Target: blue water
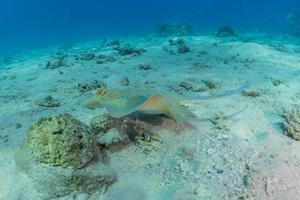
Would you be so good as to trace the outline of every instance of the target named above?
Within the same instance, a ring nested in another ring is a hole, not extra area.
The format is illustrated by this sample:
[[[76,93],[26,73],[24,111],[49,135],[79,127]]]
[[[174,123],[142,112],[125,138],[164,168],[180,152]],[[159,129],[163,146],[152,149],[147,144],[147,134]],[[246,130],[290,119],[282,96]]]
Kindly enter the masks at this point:
[[[227,24],[247,30],[258,30],[271,32],[288,33],[289,29],[286,20],[286,16],[291,12],[300,8],[300,0],[187,0],[183,1],[159,0],[143,1],[137,0],[44,0],[2,0],[0,3],[0,55],[7,54],[20,50],[43,47],[49,45],[64,42],[86,40],[90,38],[96,38],[104,36],[118,36],[144,34],[152,33],[154,24],[161,22],[183,22],[192,24],[198,32],[212,32],[219,26],[223,24]]]

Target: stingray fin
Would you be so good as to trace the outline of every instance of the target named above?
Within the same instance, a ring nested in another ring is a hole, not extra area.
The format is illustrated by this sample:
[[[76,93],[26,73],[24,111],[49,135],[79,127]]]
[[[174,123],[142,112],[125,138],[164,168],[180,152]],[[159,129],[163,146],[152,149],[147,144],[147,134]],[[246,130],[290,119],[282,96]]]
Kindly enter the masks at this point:
[[[127,98],[128,97],[116,97],[115,99],[111,99],[104,101],[102,101],[103,107],[105,107],[108,113],[112,116],[117,118],[128,115],[138,110],[138,109],[147,99],[147,97],[141,95],[138,95]]]
[[[154,95],[150,97],[149,97],[139,109],[140,111],[145,112],[152,114],[163,114],[173,119],[178,123],[180,123],[186,121],[186,117],[193,116],[191,111],[186,110],[188,109],[184,107],[175,99],[171,98],[171,99],[164,97],[160,95]]]
[[[101,108],[103,107],[99,100],[98,100],[97,96],[93,96],[95,97],[92,97],[89,101],[84,104],[85,107],[88,108],[92,109]]]
[[[168,107],[165,102],[161,95],[153,95],[149,97],[145,101],[138,109],[138,111],[145,112],[151,114],[151,113],[156,114],[164,114],[170,117],[171,117],[169,111]]]

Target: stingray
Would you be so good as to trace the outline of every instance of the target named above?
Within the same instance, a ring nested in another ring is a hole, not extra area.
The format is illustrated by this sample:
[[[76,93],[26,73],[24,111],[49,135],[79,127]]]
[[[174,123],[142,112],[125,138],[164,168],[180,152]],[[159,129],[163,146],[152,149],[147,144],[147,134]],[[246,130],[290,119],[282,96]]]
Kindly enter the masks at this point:
[[[184,99],[169,92],[149,89],[128,88],[124,89],[116,89],[100,88],[96,89],[96,94],[86,103],[86,107],[94,109],[102,107],[106,109],[109,115],[113,117],[118,118],[129,115],[136,112],[148,114],[163,114],[170,118],[174,119],[177,123],[186,122],[189,120],[195,119],[197,118],[194,113],[189,110],[184,104],[189,103],[198,103],[204,100],[207,100],[229,96],[241,92],[249,85],[247,84],[239,88],[234,90],[228,91],[218,95],[212,96],[205,96],[193,98]]]

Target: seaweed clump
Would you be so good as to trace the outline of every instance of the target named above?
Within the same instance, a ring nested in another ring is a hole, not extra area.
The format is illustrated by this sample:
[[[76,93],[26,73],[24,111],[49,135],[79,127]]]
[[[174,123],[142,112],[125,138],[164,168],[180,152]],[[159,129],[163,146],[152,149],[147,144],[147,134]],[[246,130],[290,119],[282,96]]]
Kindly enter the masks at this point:
[[[300,10],[293,12],[288,15],[287,20],[288,23],[291,28],[294,32],[295,34],[300,36]]]
[[[109,185],[113,183],[115,179],[115,174],[108,166],[103,163],[102,152],[97,148],[95,135],[88,126],[68,114],[60,114],[60,115],[41,118],[32,124],[28,131],[28,135],[24,142],[18,147],[15,158],[18,169],[29,177],[32,181],[35,188],[44,195],[43,199],[56,199],[74,192],[79,191],[85,193],[104,193]]]
[[[283,127],[284,131],[284,134],[298,141],[300,141],[300,108],[298,107],[293,109],[289,111],[284,111],[283,117],[284,117]]]
[[[218,32],[217,30],[216,36],[221,37],[227,37],[234,36],[235,34],[234,30],[231,26],[227,25],[226,25],[219,27]]]
[[[167,23],[160,23],[162,24],[157,24],[155,27],[155,31],[159,36],[164,37],[168,37],[173,36],[177,37],[182,36],[187,36],[192,35],[193,31],[193,29],[191,25],[187,24],[183,24]]]

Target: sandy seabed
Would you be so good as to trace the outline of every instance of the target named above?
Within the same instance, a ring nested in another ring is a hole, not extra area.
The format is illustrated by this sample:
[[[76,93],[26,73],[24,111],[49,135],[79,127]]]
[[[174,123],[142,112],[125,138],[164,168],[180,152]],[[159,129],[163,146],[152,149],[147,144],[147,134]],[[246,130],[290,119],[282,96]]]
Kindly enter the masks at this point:
[[[202,36],[184,37],[185,43],[191,51],[184,53],[178,53],[175,47],[169,44],[168,38],[150,38],[138,37],[120,38],[121,43],[129,43],[136,47],[146,50],[139,55],[121,55],[109,45],[103,45],[102,41],[87,42],[40,50],[15,56],[10,63],[4,64],[0,74],[0,200],[24,200],[43,199],[43,195],[35,190],[30,179],[16,168],[14,157],[16,148],[26,137],[28,127],[40,117],[54,115],[60,113],[68,113],[88,125],[93,116],[104,113],[103,109],[93,110],[83,107],[84,102],[93,94],[93,90],[80,92],[77,84],[87,84],[95,80],[102,81],[110,88],[143,87],[175,92],[186,98],[219,94],[230,89],[237,88],[246,83],[250,83],[246,93],[239,93],[227,97],[208,100],[195,104],[187,104],[188,108],[197,115],[200,120],[193,121],[194,129],[188,129],[176,132],[166,129],[157,130],[158,139],[148,143],[133,144],[119,151],[107,151],[109,166],[117,173],[117,181],[108,188],[107,192],[101,195],[76,192],[59,199],[142,200],[170,200],[271,199],[299,199],[300,172],[299,161],[300,143],[284,134],[282,124],[284,120],[282,114],[284,109],[290,109],[300,103],[300,41],[286,37],[280,37],[257,33],[251,33],[229,38],[217,38],[213,36]],[[36,103],[48,95],[60,101],[59,107],[42,107]],[[49,65],[61,55],[65,55],[63,64],[52,67]],[[100,54],[112,56],[112,60],[108,59],[97,63]],[[95,54],[95,58],[75,59],[86,53]],[[231,117],[222,117],[233,113],[239,113]]]

